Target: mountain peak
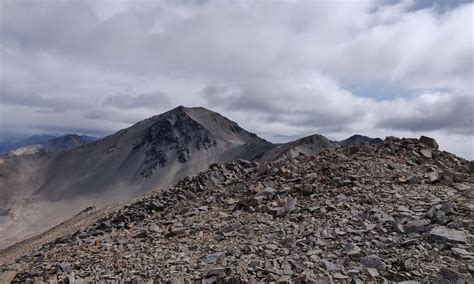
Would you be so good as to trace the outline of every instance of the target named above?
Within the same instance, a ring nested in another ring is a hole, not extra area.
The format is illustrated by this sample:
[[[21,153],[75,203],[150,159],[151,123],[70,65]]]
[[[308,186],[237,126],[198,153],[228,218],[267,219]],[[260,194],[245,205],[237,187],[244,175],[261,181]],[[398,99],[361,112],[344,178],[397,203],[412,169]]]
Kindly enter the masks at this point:
[[[181,105],[178,106],[172,109],[167,112],[166,112],[162,114],[171,113],[175,113],[179,112],[190,113],[203,112],[212,113],[216,113],[204,107],[196,106],[198,107],[189,107]]]
[[[145,126],[144,133],[138,139],[134,146],[134,151],[138,151],[142,148],[146,147],[145,155],[147,156],[141,174],[146,177],[150,177],[158,167],[165,167],[176,158],[179,163],[186,163],[191,157],[201,150],[207,151],[211,148],[220,148],[215,151],[228,151],[232,148],[239,147],[246,147],[246,145],[262,145],[268,147],[272,144],[245,130],[236,123],[217,113],[202,107],[186,107],[181,105],[167,112],[152,118],[151,123]],[[251,158],[261,150],[250,149],[245,155],[246,158]],[[236,155],[236,152],[229,152],[229,156],[226,160]]]
[[[379,144],[383,143],[383,140],[379,138],[373,138],[359,134],[355,134],[346,139],[338,142],[339,144],[344,145],[352,145],[371,144]]]
[[[247,131],[234,122],[217,113],[202,107],[191,107],[179,106],[171,110],[137,123],[123,130],[87,145],[49,155],[30,155],[27,160],[13,159],[9,162],[9,174],[0,178],[0,183],[12,185],[0,189],[0,194],[7,190],[12,195],[0,201],[0,205],[9,208],[19,199],[33,194],[46,202],[50,201],[54,204],[61,204],[60,199],[70,204],[67,214],[60,207],[50,206],[41,206],[41,214],[36,214],[25,222],[29,232],[40,232],[45,226],[39,226],[35,216],[45,215],[53,216],[48,225],[63,221],[77,209],[89,206],[101,206],[115,202],[121,202],[148,191],[171,186],[184,177],[206,170],[211,164],[228,162],[239,159],[251,160],[272,148],[272,144]],[[73,135],[68,134],[54,140],[43,148],[73,145],[77,142]],[[25,230],[22,223],[10,228],[12,238],[21,237]],[[21,215],[30,211],[20,206],[11,209]],[[35,170],[18,172],[17,168],[30,168]],[[18,189],[25,179],[27,184]]]

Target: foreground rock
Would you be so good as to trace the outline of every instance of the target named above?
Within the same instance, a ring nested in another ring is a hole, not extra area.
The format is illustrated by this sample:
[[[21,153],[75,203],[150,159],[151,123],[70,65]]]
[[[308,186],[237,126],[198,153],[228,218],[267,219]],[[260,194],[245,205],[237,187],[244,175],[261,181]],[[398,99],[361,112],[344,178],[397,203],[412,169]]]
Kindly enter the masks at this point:
[[[187,279],[212,281],[267,281],[333,283],[394,282],[410,281],[449,283],[471,283],[474,270],[473,253],[474,224],[472,199],[467,193],[474,183],[468,162],[416,139],[389,138],[379,145],[346,146],[325,150],[316,157],[301,156],[260,164],[243,160],[223,165],[211,165],[210,169],[194,177],[185,178],[174,187],[147,195],[99,220],[96,224],[60,238],[0,268],[11,277],[11,271],[16,271],[14,281],[115,281],[182,280]],[[435,183],[429,175],[434,172],[439,176]],[[422,150],[430,150],[431,158],[423,154]]]

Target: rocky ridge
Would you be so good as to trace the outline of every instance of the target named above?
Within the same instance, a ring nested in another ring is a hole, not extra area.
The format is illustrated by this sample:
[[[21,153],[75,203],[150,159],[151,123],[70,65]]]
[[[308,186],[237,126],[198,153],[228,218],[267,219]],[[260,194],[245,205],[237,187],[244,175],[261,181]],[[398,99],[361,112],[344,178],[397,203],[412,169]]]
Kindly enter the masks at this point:
[[[254,281],[283,281],[327,283],[337,282],[348,283],[402,281],[448,283],[472,283],[474,270],[474,204],[474,187],[473,164],[449,153],[438,151],[436,142],[426,137],[422,139],[401,139],[389,137],[382,144],[346,146],[325,149],[317,156],[288,157],[272,162],[259,163],[242,160],[221,165],[214,164],[205,172],[183,179],[175,186],[163,191],[150,193],[105,217],[94,224],[71,234],[67,234],[19,258],[15,262],[1,266],[0,270],[15,281],[59,281],[65,283],[77,281],[157,280]]]
[[[338,142],[339,144],[344,145],[352,145],[371,144],[382,144],[383,142],[383,140],[379,138],[372,138],[358,134],[356,134],[344,140]]]

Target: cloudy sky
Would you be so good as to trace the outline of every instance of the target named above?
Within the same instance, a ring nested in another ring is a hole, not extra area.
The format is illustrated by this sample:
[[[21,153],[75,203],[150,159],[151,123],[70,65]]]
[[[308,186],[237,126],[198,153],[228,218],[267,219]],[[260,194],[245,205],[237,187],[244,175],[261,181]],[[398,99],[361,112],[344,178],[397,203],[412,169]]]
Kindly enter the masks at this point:
[[[179,105],[208,107],[236,121],[245,128],[273,142],[286,141],[317,132],[333,139],[341,139],[355,133],[383,137],[388,135],[416,137],[422,134],[436,137],[442,148],[474,160],[474,46],[474,4],[470,1],[376,1],[368,0],[340,1],[294,1],[272,0],[252,1],[198,0],[166,1],[76,0],[66,1],[0,0],[0,130],[34,133],[52,133],[77,132],[95,135],[109,134],[135,122]]]

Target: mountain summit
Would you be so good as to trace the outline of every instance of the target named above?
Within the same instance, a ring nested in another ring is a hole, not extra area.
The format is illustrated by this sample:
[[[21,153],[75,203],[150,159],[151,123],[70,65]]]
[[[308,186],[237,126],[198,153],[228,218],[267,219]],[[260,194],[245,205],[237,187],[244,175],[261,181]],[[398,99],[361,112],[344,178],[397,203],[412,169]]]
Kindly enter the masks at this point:
[[[267,150],[272,144],[246,131],[233,122],[217,113],[208,110],[204,108],[188,108],[181,106],[162,114],[149,118],[130,127],[89,145],[66,152],[54,157],[49,171],[50,176],[36,192],[52,199],[58,199],[110,191],[134,195],[138,192],[148,191],[153,188],[166,187],[171,185],[184,177],[206,169],[210,164],[226,162],[239,158],[251,159]]]
[[[44,155],[30,155],[22,157],[3,157],[0,166],[0,193],[5,197],[0,202],[0,207],[17,217],[30,214],[35,209],[34,217],[23,218],[19,221],[10,220],[4,228],[10,231],[9,237],[16,240],[15,232],[22,236],[34,234],[73,215],[88,206],[99,206],[127,200],[152,189],[165,188],[172,185],[182,178],[205,170],[213,163],[225,163],[239,158],[252,159],[273,147],[273,143],[268,142],[245,130],[236,123],[217,113],[201,107],[193,108],[181,106],[169,111],[142,121],[105,138],[70,150]]]

